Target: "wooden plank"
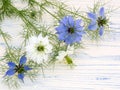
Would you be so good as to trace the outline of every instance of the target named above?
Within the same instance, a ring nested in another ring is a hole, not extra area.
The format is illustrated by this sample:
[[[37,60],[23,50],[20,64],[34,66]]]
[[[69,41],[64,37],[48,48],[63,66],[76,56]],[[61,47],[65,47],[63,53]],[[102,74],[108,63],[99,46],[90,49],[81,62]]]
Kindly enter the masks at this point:
[[[75,55],[72,55],[74,62],[76,65],[77,66],[72,69],[71,69],[67,66],[64,64],[56,64],[54,71],[52,67],[45,69],[45,77],[44,79],[42,73],[40,73],[40,75],[36,82],[32,83],[28,80],[25,78],[26,80],[25,85],[22,84],[22,88],[19,90],[120,90],[120,10],[112,14],[111,18],[111,22],[110,27],[111,27],[112,33],[107,36],[108,37],[99,43],[99,44],[87,42],[85,46],[87,47],[84,49],[79,49],[75,51]],[[21,24],[21,22],[22,21],[18,22],[14,20],[5,20],[3,26],[2,26],[5,31],[7,31],[16,38],[16,36],[22,28],[21,27],[19,24]],[[65,1],[69,1],[67,2],[70,6],[74,7],[72,6],[80,7],[86,9],[86,5],[92,5],[94,0],[75,0],[77,1],[63,0]],[[119,6],[120,0],[112,0],[110,3],[111,6]],[[1,82],[0,86],[0,90],[8,90],[6,86],[4,86]],[[16,47],[17,44],[16,44],[19,37],[13,41],[13,43]],[[1,46],[4,46],[2,39],[0,39]],[[13,30],[16,32],[11,32],[11,30]],[[1,77],[0,81],[2,81],[2,79]],[[19,26],[19,31],[18,29]],[[12,21],[12,25],[11,23]]]

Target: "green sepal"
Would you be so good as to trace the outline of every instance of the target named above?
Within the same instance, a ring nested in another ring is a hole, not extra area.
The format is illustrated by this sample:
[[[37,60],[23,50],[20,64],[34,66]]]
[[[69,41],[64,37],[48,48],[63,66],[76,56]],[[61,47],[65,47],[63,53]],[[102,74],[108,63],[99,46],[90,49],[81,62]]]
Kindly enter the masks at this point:
[[[67,55],[66,54],[65,59],[68,65],[69,64],[73,64],[73,62],[71,58]]]

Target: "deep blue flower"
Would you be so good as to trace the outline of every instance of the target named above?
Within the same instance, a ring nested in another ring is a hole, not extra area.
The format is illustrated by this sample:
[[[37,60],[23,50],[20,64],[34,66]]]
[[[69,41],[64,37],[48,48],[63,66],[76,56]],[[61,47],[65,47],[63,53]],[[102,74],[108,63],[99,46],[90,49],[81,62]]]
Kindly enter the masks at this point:
[[[63,41],[67,44],[72,44],[76,42],[80,42],[83,34],[84,34],[83,28],[84,27],[80,25],[82,21],[81,18],[79,21],[79,19],[75,21],[74,20],[72,16],[65,16],[60,22],[60,24],[56,29],[58,36],[59,40],[62,41]]]
[[[18,73],[18,78],[22,80],[23,82],[24,77],[24,73],[28,71],[28,70],[32,70],[31,69],[29,66],[25,65],[27,58],[25,56],[25,55],[21,57],[19,63],[19,65],[17,65],[13,62],[9,62],[7,63],[9,67],[8,71],[6,72],[5,76],[11,76],[15,74],[16,73]]]
[[[88,27],[89,30],[99,30],[99,35],[102,36],[104,31],[104,26],[107,25],[107,21],[108,21],[106,18],[105,14],[104,7],[101,7],[99,11],[99,14],[94,13],[90,12],[92,13],[88,13],[88,17],[89,17],[91,21]]]

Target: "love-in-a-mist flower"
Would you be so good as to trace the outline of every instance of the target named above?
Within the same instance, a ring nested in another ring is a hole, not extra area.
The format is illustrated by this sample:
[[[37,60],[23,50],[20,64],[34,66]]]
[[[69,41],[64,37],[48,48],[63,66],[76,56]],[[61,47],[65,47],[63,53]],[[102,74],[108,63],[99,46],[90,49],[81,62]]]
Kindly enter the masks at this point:
[[[60,24],[56,29],[58,35],[58,39],[61,41],[63,41],[67,44],[72,44],[78,42],[80,42],[83,34],[84,34],[83,28],[82,24],[81,26],[82,20],[81,19],[75,20],[74,20],[72,16],[65,16],[60,22]]]
[[[46,61],[47,61],[49,56],[52,51],[52,45],[51,45],[49,40],[48,37],[49,36],[43,37],[42,34],[38,35],[40,36],[31,36],[28,41],[26,47],[26,54],[28,58],[38,63],[42,63]]]
[[[71,55],[74,53],[74,46],[68,46],[67,50],[66,51],[62,51],[64,50],[58,52],[58,56],[55,58],[59,61],[61,61],[65,59],[68,64],[73,64],[72,59],[68,56]]]
[[[8,71],[6,72],[5,76],[12,76],[17,73],[18,74],[18,78],[22,80],[23,82],[24,77],[24,73],[28,72],[26,71],[33,69],[31,68],[27,65],[25,65],[25,64],[27,60],[28,59],[24,56],[23,55],[20,59],[20,60],[18,65],[11,61],[7,63],[9,67]]]
[[[102,36],[104,31],[104,27],[107,25],[108,21],[108,20],[105,15],[105,12],[104,7],[101,7],[99,11],[99,14],[93,13],[92,12],[88,13],[88,16],[91,21],[88,27],[89,30],[99,30],[99,35]]]

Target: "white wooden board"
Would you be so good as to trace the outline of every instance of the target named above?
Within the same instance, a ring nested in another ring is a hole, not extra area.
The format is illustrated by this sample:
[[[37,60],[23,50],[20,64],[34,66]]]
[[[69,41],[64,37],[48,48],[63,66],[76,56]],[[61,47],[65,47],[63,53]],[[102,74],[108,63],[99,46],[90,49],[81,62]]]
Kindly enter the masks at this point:
[[[86,48],[81,50],[81,49],[76,50],[75,55],[72,56],[76,65],[77,66],[72,69],[71,69],[67,66],[63,64],[56,65],[54,69],[54,70],[47,69],[43,72],[45,72],[45,77],[44,79],[41,73],[39,77],[34,83],[33,83],[29,81],[22,85],[22,88],[19,90],[120,90],[120,9],[116,11],[111,15],[111,23],[110,27],[112,28],[113,32],[110,34],[109,34],[107,38],[96,45],[95,43],[88,43],[87,41]],[[10,19],[6,19],[3,23],[2,26],[3,30],[8,31],[13,37],[14,38],[13,43],[16,47],[18,44],[16,43],[19,43],[18,40],[21,37],[17,36],[17,35],[22,28],[20,25],[21,23],[21,21]],[[94,0],[63,0],[65,1],[72,7],[80,7],[85,10],[87,10],[86,6],[92,6]],[[112,0],[108,5],[108,6],[112,6],[116,8],[116,7],[120,7],[120,0]],[[0,90],[8,90],[7,87],[2,84],[2,81],[0,85]],[[1,38],[0,40],[1,44],[0,45],[2,47],[4,47],[4,44]],[[1,49],[0,52],[0,56],[1,56],[3,51]],[[17,3],[16,5],[20,7],[22,5]],[[105,2],[109,0],[104,0]],[[2,79],[2,78],[0,79],[1,81]]]

